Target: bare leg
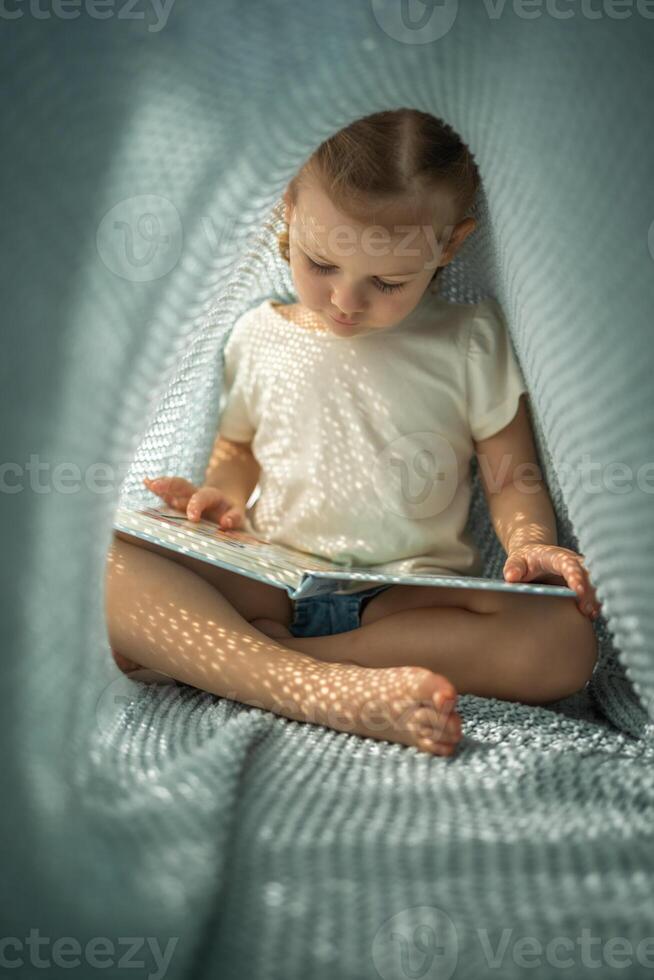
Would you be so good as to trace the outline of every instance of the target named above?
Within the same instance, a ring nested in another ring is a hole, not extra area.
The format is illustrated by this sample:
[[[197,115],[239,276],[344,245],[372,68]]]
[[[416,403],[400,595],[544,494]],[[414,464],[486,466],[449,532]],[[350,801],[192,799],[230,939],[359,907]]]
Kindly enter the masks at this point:
[[[162,556],[116,539],[108,555],[106,587],[106,612],[110,644],[118,655],[195,687],[299,721],[317,723],[339,730],[414,746],[432,754],[451,755],[461,736],[460,719],[455,709],[456,690],[448,680],[424,668],[405,666],[383,669],[368,668],[352,663],[329,664],[275,642],[248,623],[218,591],[194,572]]]
[[[565,599],[555,599],[556,607],[536,602],[531,603],[523,598],[509,610],[481,613],[460,607],[440,606],[409,609],[386,616],[354,630],[332,635],[306,638],[284,637],[282,641],[286,646],[331,663],[354,662],[364,666],[388,667],[402,663],[422,666],[447,676],[459,692],[531,704],[542,704],[561,699],[581,689],[591,675],[596,658],[596,647],[591,624],[574,607],[574,600],[564,609]],[[284,627],[269,620],[254,620],[266,634],[277,636],[287,632]]]

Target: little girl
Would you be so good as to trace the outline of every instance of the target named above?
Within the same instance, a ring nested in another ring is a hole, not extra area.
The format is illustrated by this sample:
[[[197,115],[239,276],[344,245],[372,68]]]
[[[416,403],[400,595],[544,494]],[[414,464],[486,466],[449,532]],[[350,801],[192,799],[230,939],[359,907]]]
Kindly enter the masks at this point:
[[[597,657],[593,624],[598,605],[581,556],[557,546],[555,516],[538,469],[522,378],[499,307],[491,300],[473,305],[447,303],[437,292],[439,270],[450,262],[476,224],[468,214],[479,189],[479,174],[469,150],[448,125],[425,113],[403,108],[358,120],[319,146],[284,192],[286,230],[279,245],[290,266],[299,302],[286,306],[267,300],[237,319],[224,349],[225,379],[218,435],[202,488],[176,476],[144,481],[156,495],[194,520],[204,518],[352,566],[388,563],[399,573],[434,571],[467,575],[483,574],[479,554],[465,530],[470,499],[470,462],[475,452],[493,524],[508,557],[503,571],[507,580],[554,582],[574,588],[578,599],[435,587],[360,583],[293,603],[286,591],[117,532],[108,557],[106,603],[109,638],[118,665],[127,671],[142,665],[199,688],[295,719],[409,745],[434,754],[452,755],[462,733],[456,691],[535,704],[551,702],[581,689],[590,676]],[[529,484],[523,487],[524,463],[529,465]],[[260,496],[247,507],[256,485]]]

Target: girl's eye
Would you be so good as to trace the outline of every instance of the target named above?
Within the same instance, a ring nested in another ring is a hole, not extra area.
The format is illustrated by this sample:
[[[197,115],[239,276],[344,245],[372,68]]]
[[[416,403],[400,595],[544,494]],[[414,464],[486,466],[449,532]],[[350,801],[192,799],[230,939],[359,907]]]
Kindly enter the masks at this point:
[[[387,293],[395,292],[401,290],[405,285],[405,283],[401,283],[393,284],[385,283],[381,280],[375,278],[375,284],[382,292]]]
[[[307,257],[311,267],[315,271],[320,274],[325,274],[331,271],[335,268],[332,266],[318,264],[311,259]]]
[[[386,283],[376,277],[373,280],[377,288],[384,293],[391,293],[401,290],[405,285],[405,283],[400,283],[394,284]],[[319,274],[326,274],[333,271],[336,267],[332,266],[319,264],[309,258],[309,262],[312,270]]]

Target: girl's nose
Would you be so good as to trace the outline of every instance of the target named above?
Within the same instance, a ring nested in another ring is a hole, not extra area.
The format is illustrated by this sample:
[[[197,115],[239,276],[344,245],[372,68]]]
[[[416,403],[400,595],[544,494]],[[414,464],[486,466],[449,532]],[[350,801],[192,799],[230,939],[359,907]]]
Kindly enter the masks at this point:
[[[359,315],[363,312],[363,305],[360,299],[353,294],[340,293],[332,297],[332,303],[338,314],[345,318],[353,318]]]

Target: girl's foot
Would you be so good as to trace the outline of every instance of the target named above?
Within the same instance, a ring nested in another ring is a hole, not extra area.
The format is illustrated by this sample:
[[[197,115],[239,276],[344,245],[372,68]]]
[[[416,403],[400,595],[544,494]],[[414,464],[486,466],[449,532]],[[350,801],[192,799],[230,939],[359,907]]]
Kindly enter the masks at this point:
[[[350,663],[325,663],[325,678],[319,693],[324,695],[318,699],[319,708],[325,715],[307,719],[336,729],[392,742],[398,742],[437,755],[452,755],[462,735],[460,717],[455,709],[457,693],[452,684],[444,677],[421,667],[411,666],[372,668]]]
[[[454,709],[457,693],[453,686],[447,679],[424,668],[410,666],[386,668],[372,668],[346,662],[329,664],[337,671],[348,668],[364,672],[358,684],[348,685],[343,697],[351,708],[365,708],[366,703],[372,705],[377,699],[376,688],[378,684],[387,696],[392,693],[393,709],[389,710],[392,697],[379,697],[388,719],[385,733],[381,724],[375,729],[360,721],[358,726],[351,729],[359,734],[400,742],[442,755],[451,755],[461,737],[461,719]],[[251,625],[269,637],[280,640],[292,638],[291,649],[302,650],[302,640],[293,638],[293,634],[282,624],[274,620],[263,618],[252,620]],[[404,707],[393,713],[397,702],[401,701],[405,697]],[[405,723],[404,731],[400,732],[401,722]],[[366,699],[362,696],[363,692],[369,695]],[[397,683],[397,694],[393,689]],[[330,727],[339,727],[331,723]]]
[[[290,714],[283,710],[277,712],[285,716],[326,726],[336,730],[412,746],[432,754],[446,756],[452,755],[461,737],[461,720],[455,709],[457,692],[447,679],[422,667],[410,666],[383,668],[370,668],[351,663],[325,663],[313,691],[308,690],[302,704],[294,703],[294,710]],[[140,666],[112,649],[116,665],[126,674],[140,670]],[[285,629],[282,625],[271,621],[278,628]]]

